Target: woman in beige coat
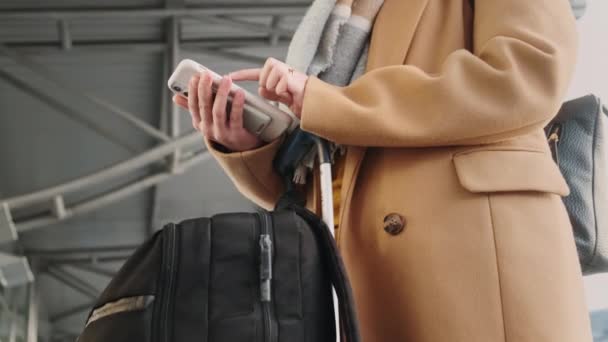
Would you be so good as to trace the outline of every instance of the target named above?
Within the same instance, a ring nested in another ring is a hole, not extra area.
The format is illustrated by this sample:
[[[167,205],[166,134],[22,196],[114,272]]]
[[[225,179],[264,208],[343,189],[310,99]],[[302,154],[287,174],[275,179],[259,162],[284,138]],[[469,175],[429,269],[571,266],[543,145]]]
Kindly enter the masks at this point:
[[[542,129],[559,109],[575,66],[577,39],[575,21],[567,0],[477,0],[474,17],[465,0],[385,0],[373,27],[366,73],[346,87],[335,86],[292,70],[280,61],[271,60],[252,77],[251,71],[233,73],[233,79],[260,79],[260,95],[285,102],[301,119],[302,129],[347,146],[341,196],[340,225],[336,236],[351,278],[364,342],[410,341],[415,342],[588,342],[592,340],[571,226],[560,197],[568,194],[569,188],[551,158]],[[191,111],[195,127],[203,132],[208,148],[244,195],[263,207],[270,209],[284,189],[270,162],[286,136],[265,145],[242,129],[242,94],[237,94],[230,120],[226,122],[225,97],[231,80],[226,76],[213,104],[209,90],[209,76],[203,75],[192,80],[190,105],[177,97],[174,101]],[[307,207],[319,212],[318,173],[307,187]]]

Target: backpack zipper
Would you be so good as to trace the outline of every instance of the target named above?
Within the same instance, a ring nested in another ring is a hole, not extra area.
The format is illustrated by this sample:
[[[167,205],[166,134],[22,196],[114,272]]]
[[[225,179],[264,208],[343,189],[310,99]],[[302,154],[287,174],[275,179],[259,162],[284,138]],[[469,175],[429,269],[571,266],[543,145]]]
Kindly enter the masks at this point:
[[[276,342],[277,338],[277,324],[272,303],[273,252],[272,224],[270,215],[266,212],[258,213],[258,217],[260,225],[260,236],[259,240],[260,252],[260,299],[261,303],[264,328],[264,333],[263,342]]]
[[[159,329],[161,342],[171,342],[170,322],[171,312],[171,307],[173,296],[173,289],[175,285],[175,280],[176,274],[175,269],[176,259],[177,229],[174,223],[170,223],[167,229],[167,246],[165,251],[167,258],[164,259],[163,264],[163,274],[165,278],[163,282],[161,302]]]

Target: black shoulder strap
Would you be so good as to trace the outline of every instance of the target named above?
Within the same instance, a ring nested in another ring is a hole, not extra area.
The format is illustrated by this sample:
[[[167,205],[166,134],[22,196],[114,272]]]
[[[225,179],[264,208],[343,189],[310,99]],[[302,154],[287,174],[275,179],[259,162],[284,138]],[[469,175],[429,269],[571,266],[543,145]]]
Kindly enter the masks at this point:
[[[329,270],[331,281],[335,289],[339,303],[339,312],[342,325],[342,341],[351,342],[361,342],[357,317],[354,305],[354,299],[351,286],[342,260],[339,253],[334,239],[325,223],[316,215],[303,206],[297,204],[287,199],[279,206],[283,209],[289,209],[293,210],[311,226],[318,240],[323,259]]]
[[[475,8],[475,0],[469,0],[470,4],[473,9]]]

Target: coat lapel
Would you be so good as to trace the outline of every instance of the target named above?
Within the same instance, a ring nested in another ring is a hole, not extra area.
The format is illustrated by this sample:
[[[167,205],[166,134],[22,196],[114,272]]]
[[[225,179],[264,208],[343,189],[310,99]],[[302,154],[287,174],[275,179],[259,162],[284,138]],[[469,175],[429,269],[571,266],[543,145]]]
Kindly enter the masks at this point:
[[[366,68],[366,72],[385,66],[403,64],[410,46],[420,19],[429,0],[385,0],[375,20],[371,34],[370,43]],[[367,148],[359,146],[348,146],[347,151],[341,191],[340,219],[344,208],[350,203],[349,189],[353,186],[361,162],[365,154]]]
[[[366,71],[389,65],[403,64],[419,22],[425,8],[429,0],[385,0],[383,5],[379,11],[375,21],[371,35],[370,46],[366,68]]]

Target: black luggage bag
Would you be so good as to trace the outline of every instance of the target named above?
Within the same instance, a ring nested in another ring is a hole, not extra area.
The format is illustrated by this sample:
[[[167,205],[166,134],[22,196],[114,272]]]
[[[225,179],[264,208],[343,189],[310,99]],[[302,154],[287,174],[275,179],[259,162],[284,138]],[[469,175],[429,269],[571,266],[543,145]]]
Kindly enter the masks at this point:
[[[299,342],[336,342],[334,312],[331,288],[333,283],[338,298],[342,341],[360,342],[350,287],[332,235],[323,221],[305,208],[285,196],[274,212],[220,214],[209,218],[190,219],[177,224],[168,224],[143,245],[130,257],[104,291],[91,311],[79,342]]]

